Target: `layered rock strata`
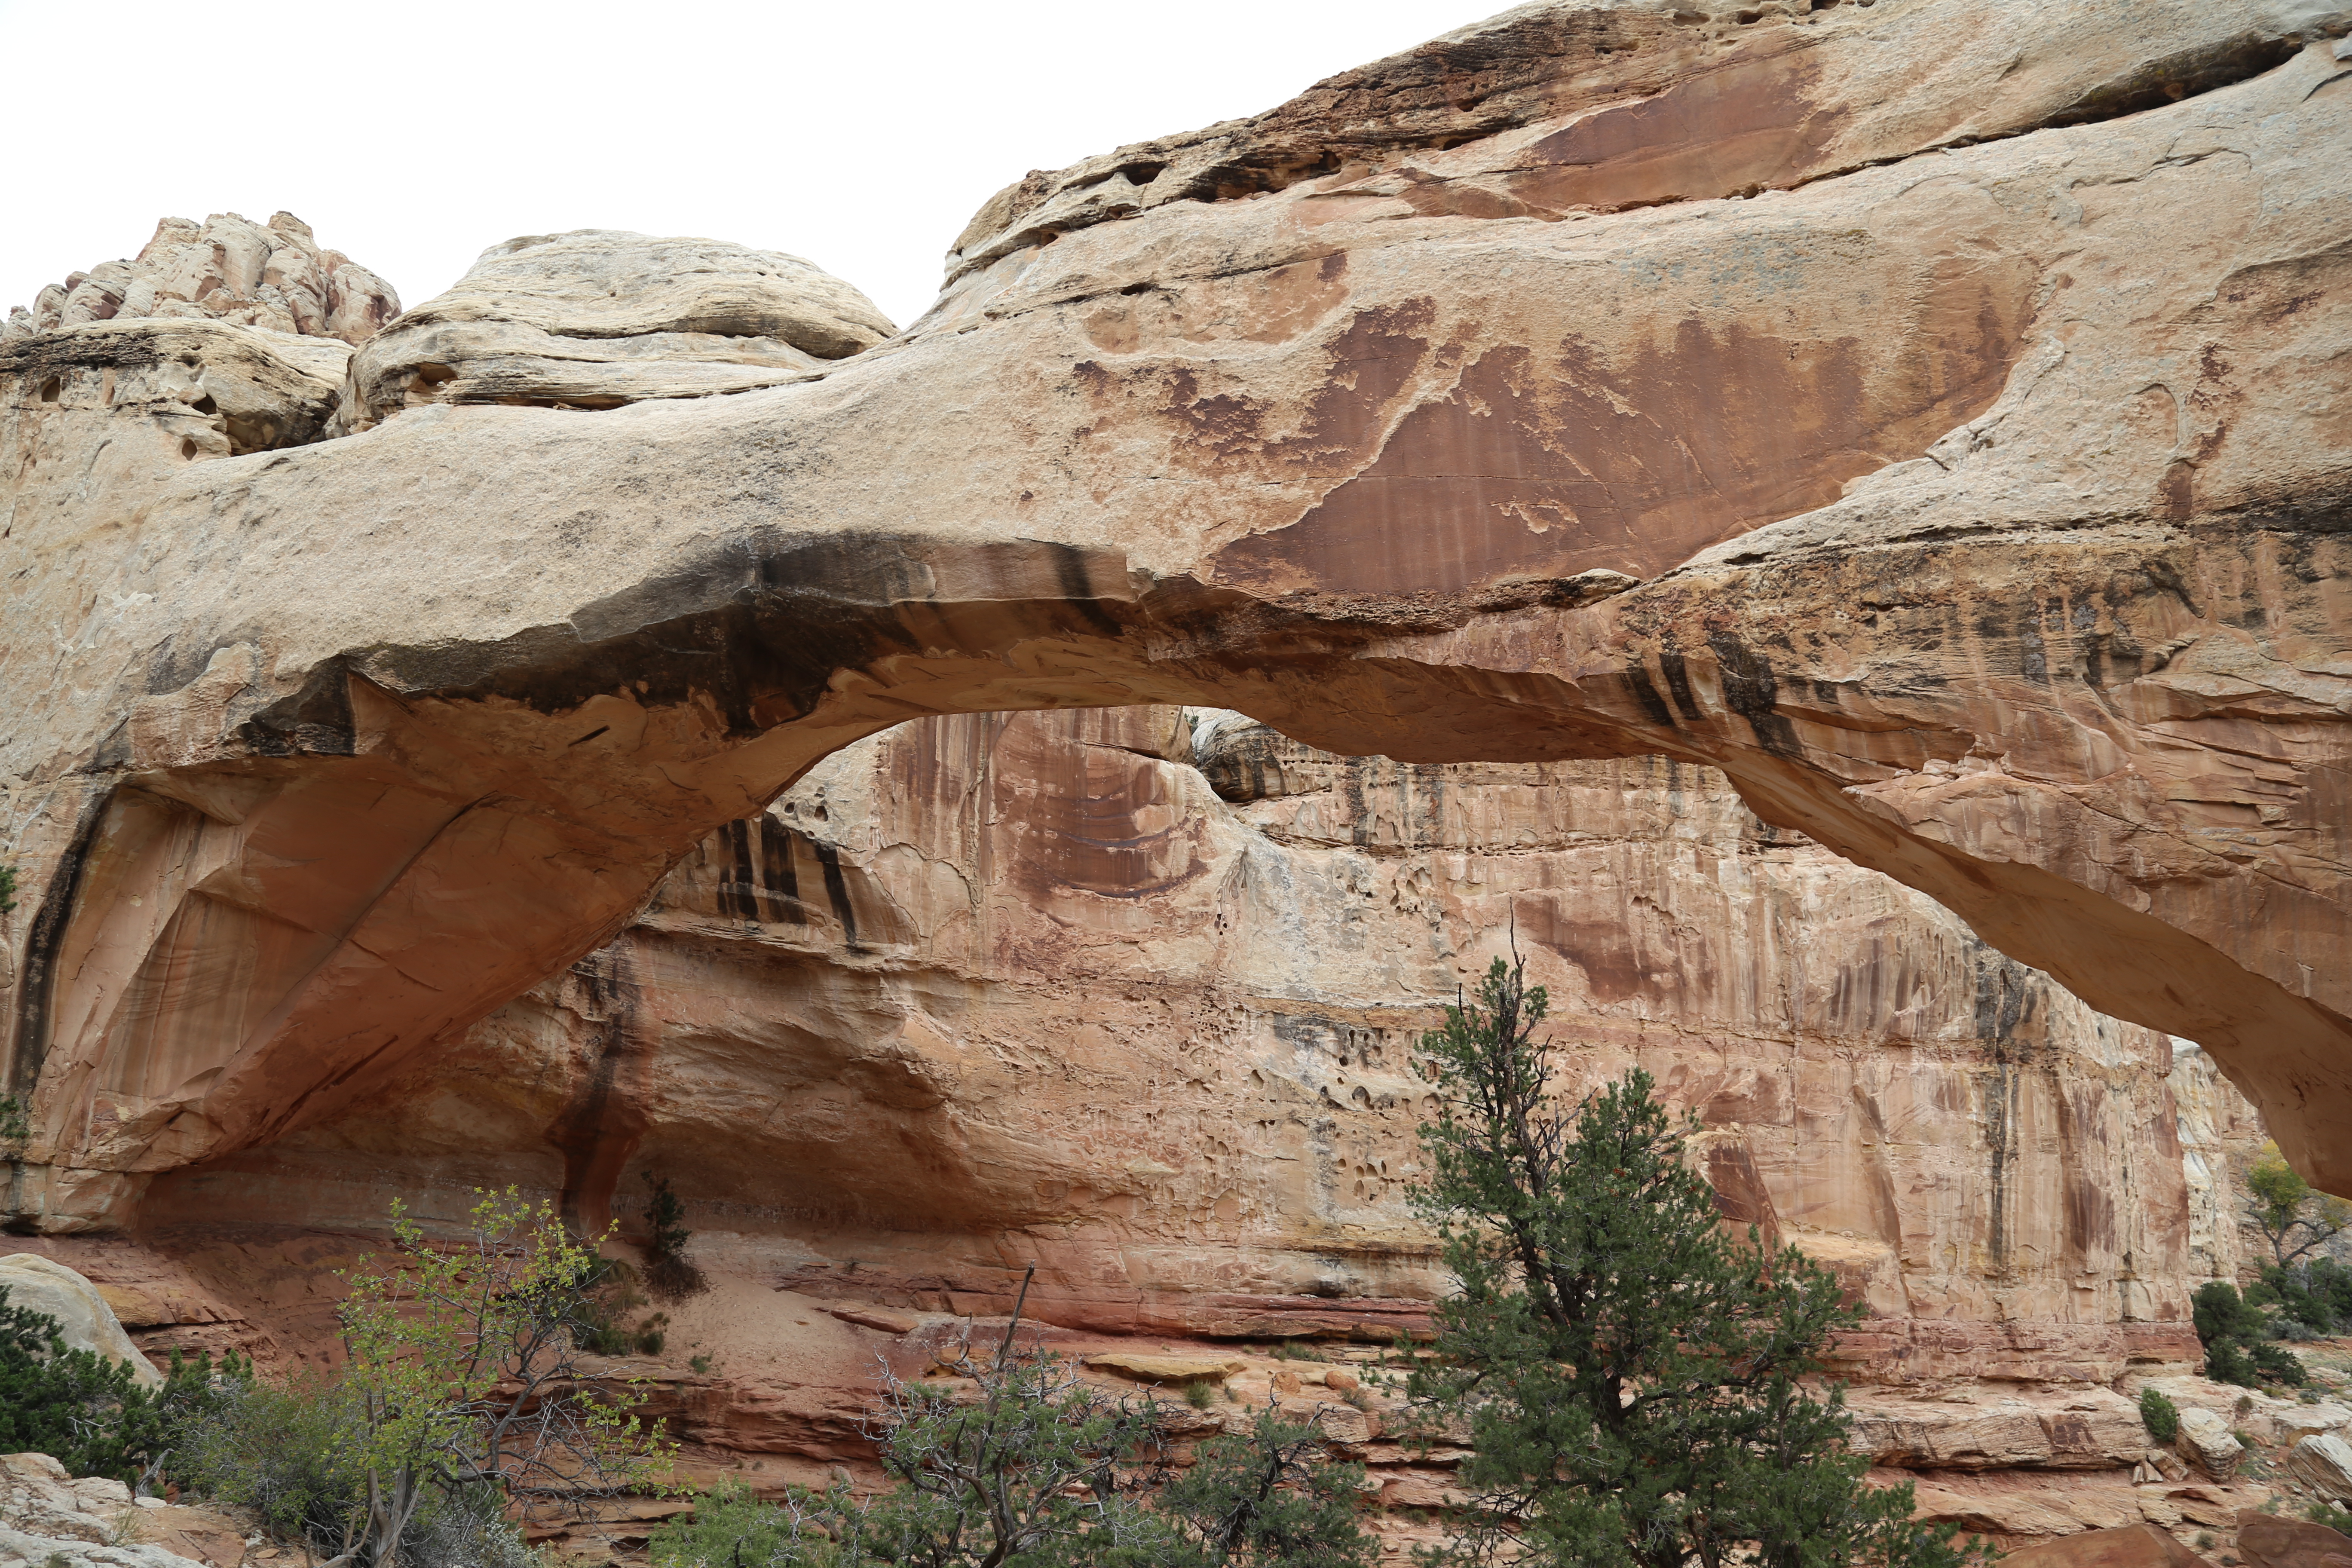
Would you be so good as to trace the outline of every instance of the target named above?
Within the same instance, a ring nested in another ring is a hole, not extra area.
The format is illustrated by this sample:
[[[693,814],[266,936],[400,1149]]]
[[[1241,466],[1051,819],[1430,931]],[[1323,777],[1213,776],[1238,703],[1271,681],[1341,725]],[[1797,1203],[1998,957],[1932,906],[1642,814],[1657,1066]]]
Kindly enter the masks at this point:
[[[1436,1289],[1430,1237],[1405,1206],[1431,1089],[1415,1064],[1418,1033],[1514,936],[1554,998],[1556,1050],[1571,1089],[1643,1064],[1706,1123],[1696,1153],[1732,1214],[1839,1268],[1872,1312],[1844,1358],[1867,1381],[1908,1385],[1975,1376],[2095,1384],[2198,1355],[2186,1301],[2212,1257],[2198,1251],[2170,1041],[2105,1017],[1985,945],[1932,902],[1750,816],[1718,773],[1663,760],[1417,767],[1316,752],[1239,717],[1157,709],[921,721],[843,751],[761,816],[708,838],[626,934],[339,1119],[163,1179],[144,1203],[151,1226],[238,1219],[363,1230],[394,1194],[457,1212],[468,1185],[515,1181],[555,1194],[585,1226],[641,1205],[646,1173],[668,1176],[688,1201],[713,1268],[766,1276],[804,1296],[935,1312],[1001,1313],[1026,1261],[1041,1263],[1029,1310],[1042,1321],[1097,1333],[1389,1339],[1421,1328]],[[2239,1201],[2224,1161],[2202,1203],[2219,1212]],[[2078,1464],[2131,1463],[2089,1439]],[[2209,1108],[2231,1091],[2200,1078]]]
[[[336,1116],[519,994],[610,940],[675,863],[833,751],[912,714],[1161,700],[1232,705],[1327,748],[1421,759],[1659,756],[1720,768],[1759,816],[1917,888],[2109,1014],[2196,1039],[2264,1106],[2287,1152],[2324,1184],[2352,1183],[2343,1150],[2310,1135],[2351,1108],[2344,834],[2347,642],[2338,517],[2347,484],[2343,16],[2319,5],[1981,7],[1937,0],[1740,21],[1633,7],[1525,10],[1380,66],[1230,140],[1213,163],[1297,174],[1073,221],[1031,221],[1066,191],[1131,189],[1147,171],[1048,179],[961,253],[951,288],[916,331],[792,386],[603,411],[433,405],[352,440],[163,475],[135,510],[81,498],[63,468],[14,482],[47,521],[9,537],[7,624],[53,629],[0,651],[7,700],[42,717],[0,742],[24,886],[12,1073],[38,1121],[15,1205],[36,1226],[118,1224],[147,1174],[259,1147]]]
[[[1030,1321],[1111,1380],[1211,1376],[1246,1403],[1330,1409],[1343,1452],[1368,1461],[1391,1514],[1453,1506],[1452,1451],[1424,1458],[1398,1442],[1385,1394],[1334,1394],[1399,1333],[1421,1332],[1436,1289],[1430,1237],[1404,1204],[1428,1094],[1413,1047],[1444,999],[1516,937],[1554,999],[1553,1049],[1570,1086],[1644,1066],[1706,1123],[1694,1151],[1727,1215],[1805,1248],[1845,1275],[1871,1318],[1842,1348],[1862,1452],[1919,1480],[1924,1510],[2015,1541],[2145,1519],[2190,1534],[2262,1496],[2152,1448],[2132,1397],[2142,1377],[2281,1447],[2337,1429],[2328,1408],[2266,1401],[2250,1416],[2196,1378],[2186,1299],[2218,1257],[2200,1225],[2242,1202],[2231,1171],[2259,1126],[2200,1054],[2105,1017],[1985,945],[1933,902],[1750,815],[1718,773],[1664,760],[1418,766],[1317,752],[1234,714],[1160,708],[922,720],[844,750],[761,816],[709,837],[622,937],[337,1119],[159,1179],[145,1195],[141,1239],[47,1237],[36,1245],[89,1272],[146,1345],[247,1346],[280,1366],[328,1352],[338,1280],[396,1194],[429,1219],[461,1215],[473,1185],[514,1183],[558,1200],[590,1227],[617,1208],[634,1227],[652,1173],[681,1192],[711,1294],[673,1305],[667,1354],[614,1364],[613,1376],[648,1376],[700,1473],[766,1486],[869,1472],[860,1426],[877,1355],[913,1376],[976,1321],[999,1322],[1031,1261]],[[1323,1362],[1271,1359],[1280,1340],[1312,1342]]]

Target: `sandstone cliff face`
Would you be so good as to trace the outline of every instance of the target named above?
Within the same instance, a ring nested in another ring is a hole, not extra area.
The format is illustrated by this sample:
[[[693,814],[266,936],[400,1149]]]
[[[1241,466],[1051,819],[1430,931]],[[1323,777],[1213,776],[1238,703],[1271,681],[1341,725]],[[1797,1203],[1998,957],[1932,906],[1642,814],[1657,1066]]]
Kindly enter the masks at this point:
[[[1554,1001],[1554,1037],[1571,1086],[1644,1065],[1707,1124],[1697,1152],[1730,1213],[1795,1241],[1846,1275],[1873,1316],[1844,1353],[1856,1376],[1898,1385],[1970,1377],[2108,1383],[2130,1368],[2194,1361],[2186,1298],[2215,1265],[2206,1225],[2237,1200],[2226,1162],[2192,1167],[2170,1041],[2106,1017],[1983,944],[1932,901],[1749,815],[1718,773],[1663,760],[1414,767],[1313,752],[1235,715],[1158,709],[922,720],[839,752],[762,816],[708,838],[624,936],[339,1119],[157,1181],[143,1208],[152,1226],[241,1219],[364,1228],[395,1191],[460,1208],[468,1184],[517,1180],[555,1192],[588,1224],[641,1203],[640,1171],[669,1175],[686,1197],[706,1265],[827,1298],[924,1310],[1000,1313],[1024,1262],[1043,1264],[1030,1303],[1046,1321],[1097,1333],[1388,1336],[1416,1322],[1436,1288],[1428,1235],[1403,1203],[1431,1092],[1414,1064],[1419,1031],[1516,934]],[[2193,1079],[2202,1125],[2248,1113],[2208,1068]]]
[[[1264,121],[1217,131],[1179,200],[1126,200],[1170,175],[1139,163],[1048,178],[968,235],[948,294],[915,331],[790,386],[604,410],[427,405],[349,440],[181,468],[139,499],[83,492],[68,461],[14,478],[3,614],[45,637],[0,647],[0,688],[19,713],[0,748],[27,905],[15,925],[14,1075],[39,1123],[16,1205],[37,1226],[119,1224],[143,1175],[256,1148],[333,1118],[523,991],[608,942],[681,857],[832,752],[909,715],[1151,700],[1232,705],[1327,748],[1426,760],[1658,756],[1719,768],[1761,816],[1933,895],[1986,939],[2114,1015],[2196,1039],[2267,1108],[2291,1156],[2341,1186],[2343,1150],[2308,1136],[2352,1106],[2344,834],[2348,639],[2337,513],[2347,484],[2343,15],[2324,6],[1885,4],[1683,23],[1647,6],[1522,11],[1325,88]]]

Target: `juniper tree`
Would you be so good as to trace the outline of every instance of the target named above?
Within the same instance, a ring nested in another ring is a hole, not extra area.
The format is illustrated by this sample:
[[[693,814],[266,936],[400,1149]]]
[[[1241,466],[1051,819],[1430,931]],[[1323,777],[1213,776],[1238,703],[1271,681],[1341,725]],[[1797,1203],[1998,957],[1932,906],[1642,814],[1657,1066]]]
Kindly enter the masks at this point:
[[[1198,1445],[1192,1467],[1163,1484],[1151,1500],[1155,1512],[1176,1528],[1177,1544],[1150,1561],[1190,1568],[1370,1568],[1379,1557],[1378,1542],[1361,1529],[1363,1466],[1327,1458],[1328,1439],[1318,1418],[1294,1419],[1271,1407],[1255,1414],[1247,1431],[1227,1434]]]
[[[1444,1261],[1461,1288],[1435,1309],[1435,1356],[1411,1373],[1407,1389],[1433,1425],[1442,1418],[1475,1450],[1460,1468],[1470,1498],[1454,1543],[1431,1561],[1661,1568],[1753,1563],[1776,1568],[1952,1568],[1967,1559],[1949,1529],[1913,1525],[1911,1488],[1864,1485],[1867,1460],[1849,1449],[1842,1385],[1816,1386],[1831,1336],[1859,1320],[1832,1274],[1790,1247],[1768,1255],[1751,1226],[1745,1243],[1725,1233],[1708,1184],[1684,1163],[1689,1117],[1677,1123],[1653,1100],[1654,1079],[1639,1068],[1573,1106],[1559,1100],[1537,1032],[1549,1006],[1545,990],[1525,985],[1524,961],[1500,961],[1423,1043],[1442,1089],[1438,1120],[1421,1129],[1432,1172],[1413,1197],[1442,1231]]]

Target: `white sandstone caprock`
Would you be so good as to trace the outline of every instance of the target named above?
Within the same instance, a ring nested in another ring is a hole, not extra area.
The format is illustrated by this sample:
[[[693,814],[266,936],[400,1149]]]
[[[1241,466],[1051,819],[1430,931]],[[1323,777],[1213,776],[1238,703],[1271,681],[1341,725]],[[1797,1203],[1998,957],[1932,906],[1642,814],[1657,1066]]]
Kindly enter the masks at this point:
[[[440,403],[519,405],[597,410],[653,399],[709,396],[804,380],[894,334],[894,325],[856,289],[798,258],[710,239],[648,237],[625,231],[583,230],[511,239],[488,248],[451,290],[412,310],[354,360],[342,417],[346,428],[362,430],[406,407]]]
[[[398,297],[387,282],[338,252],[319,247],[308,225],[282,210],[261,226],[236,214],[215,214],[200,226],[185,218],[165,217],[134,259],[105,262],[42,290],[30,310],[19,306],[0,326],[0,342],[99,321],[156,318],[216,320],[300,336],[331,337],[356,345],[401,311]]]

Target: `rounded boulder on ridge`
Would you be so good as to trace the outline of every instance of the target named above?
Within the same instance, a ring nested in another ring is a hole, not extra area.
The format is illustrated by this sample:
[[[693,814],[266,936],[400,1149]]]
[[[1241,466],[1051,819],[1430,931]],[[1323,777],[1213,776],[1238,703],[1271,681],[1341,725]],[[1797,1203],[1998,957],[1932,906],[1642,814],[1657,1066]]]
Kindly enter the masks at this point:
[[[436,403],[490,404],[606,409],[649,399],[707,396],[803,380],[893,335],[896,328],[859,290],[801,258],[715,240],[593,229],[511,239],[487,250],[452,289],[395,319],[353,359],[345,400],[347,427],[362,430],[407,407]]]

